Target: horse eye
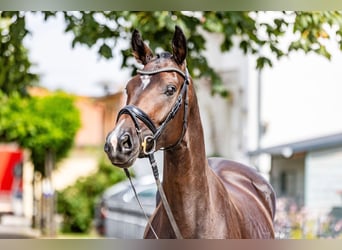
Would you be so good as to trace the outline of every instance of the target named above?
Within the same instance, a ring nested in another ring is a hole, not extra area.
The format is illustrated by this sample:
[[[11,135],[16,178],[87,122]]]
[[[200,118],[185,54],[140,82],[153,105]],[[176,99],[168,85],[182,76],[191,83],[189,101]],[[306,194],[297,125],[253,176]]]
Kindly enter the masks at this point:
[[[165,94],[168,96],[172,96],[176,91],[176,87],[172,85],[168,85],[166,89]]]

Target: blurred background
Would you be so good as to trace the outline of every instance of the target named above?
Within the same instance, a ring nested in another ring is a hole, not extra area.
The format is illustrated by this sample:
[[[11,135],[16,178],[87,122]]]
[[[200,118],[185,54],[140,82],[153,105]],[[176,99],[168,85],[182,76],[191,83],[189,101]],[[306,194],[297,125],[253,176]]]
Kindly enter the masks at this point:
[[[270,181],[276,192],[278,199],[275,226],[277,238],[342,238],[342,119],[340,115],[342,82],[340,70],[342,63],[342,12],[200,12],[174,12],[166,11],[144,12],[12,12],[0,11],[0,238],[141,238],[146,222],[123,172],[110,164],[103,151],[104,138],[115,124],[116,115],[125,102],[124,88],[131,75],[140,67],[131,56],[130,35],[135,27],[154,51],[169,50],[175,25],[180,25],[188,39],[188,67],[196,85],[205,137],[207,156],[219,156],[244,163],[255,168]],[[131,170],[137,190],[148,216],[154,211],[156,189],[147,160],[142,159],[137,161]],[[162,169],[162,154],[157,154],[157,161]]]

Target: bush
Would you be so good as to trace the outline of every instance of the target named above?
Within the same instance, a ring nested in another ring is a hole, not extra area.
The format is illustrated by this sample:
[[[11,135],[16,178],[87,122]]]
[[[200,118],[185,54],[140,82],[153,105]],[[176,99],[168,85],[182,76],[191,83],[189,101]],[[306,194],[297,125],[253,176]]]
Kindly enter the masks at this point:
[[[54,152],[56,162],[64,158],[73,146],[74,138],[81,124],[79,111],[74,104],[74,97],[68,94],[61,92],[52,93],[49,95],[41,97],[35,97],[23,98],[17,93],[13,93],[8,96],[0,91],[0,141],[5,142],[16,142],[22,147],[30,150],[31,154],[31,159],[36,170],[45,175],[44,167],[45,155],[48,150]]]
[[[95,202],[104,191],[107,188],[121,181],[126,178],[124,172],[122,170],[111,165],[107,159],[102,158],[99,163],[98,171],[94,174],[78,180],[73,186],[70,186],[58,193],[57,200],[57,212],[63,216],[63,221],[61,229],[63,233],[69,233],[73,232],[82,233],[87,233],[91,229],[92,221],[94,217],[94,210]]]

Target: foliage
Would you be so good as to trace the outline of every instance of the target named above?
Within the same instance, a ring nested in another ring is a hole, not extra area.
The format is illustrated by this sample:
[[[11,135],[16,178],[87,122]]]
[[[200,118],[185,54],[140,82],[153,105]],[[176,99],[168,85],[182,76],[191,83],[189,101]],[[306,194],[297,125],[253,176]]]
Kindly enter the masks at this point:
[[[84,233],[89,232],[94,214],[94,209],[96,201],[106,188],[124,179],[125,177],[124,171],[112,166],[108,161],[109,160],[103,158],[100,162],[98,171],[92,175],[79,180],[72,186],[70,186],[58,193],[57,197],[58,199],[57,208],[57,212],[63,215],[63,222],[62,229],[63,233],[78,232]]]
[[[38,80],[38,76],[30,72],[31,64],[29,59],[27,50],[23,45],[23,41],[25,37],[29,32],[25,27],[25,17],[24,13],[18,12],[12,12],[0,11],[0,91],[6,94],[17,92],[23,95],[27,95],[26,87],[34,85]]]
[[[79,112],[74,105],[74,99],[70,96],[61,92],[51,95],[43,97],[35,97],[23,98],[17,93],[12,93],[9,97],[0,92],[0,141],[10,142],[14,141],[18,142],[21,146],[30,150],[32,160],[36,170],[44,174],[44,163],[46,150],[52,150],[55,154],[56,162],[64,157],[73,145],[73,141],[77,131],[80,126],[80,117]]]
[[[221,34],[222,39],[220,47],[222,51],[229,51],[236,44],[245,54],[256,54],[256,68],[261,69],[267,66],[272,66],[274,61],[294,51],[313,52],[330,59],[331,55],[326,46],[326,41],[331,40],[342,49],[342,11],[329,11],[311,12],[293,11],[279,12],[245,11],[241,12],[233,11],[159,11],[147,12],[137,11],[133,12],[127,11],[82,11],[50,12],[43,12],[45,19],[61,14],[66,22],[65,31],[73,34],[72,46],[79,44],[97,48],[99,54],[105,58],[111,58],[115,56],[114,49],[120,48],[123,67],[132,67],[135,62],[131,58],[131,53],[127,43],[134,28],[140,30],[152,49],[168,48],[170,51],[170,41],[176,24],[182,27],[188,38],[188,45],[190,53],[188,60],[189,70],[192,76],[197,77],[205,76],[211,79],[213,92],[217,92],[226,95],[226,91],[222,86],[220,77],[209,64],[204,54],[206,47],[206,42],[202,31]],[[8,49],[0,49],[0,57],[2,61],[5,54],[10,55],[12,59],[17,61],[9,64],[9,58],[6,62],[0,62],[1,69],[6,65],[14,72],[21,71],[17,76],[33,76],[28,70],[30,65],[22,50],[22,40],[28,32],[25,28],[25,12],[0,12],[0,20],[9,20],[10,27],[5,30],[1,30],[1,46]],[[25,85],[30,81],[5,81],[0,80],[0,86],[4,81],[7,86],[18,89],[20,84]],[[24,56],[14,56],[14,52],[8,48],[13,47]],[[281,42],[292,33],[290,43]],[[9,67],[11,65],[19,65],[18,62],[26,67]],[[122,46],[120,41],[125,41],[126,47]],[[6,92],[11,90],[6,88]]]
[[[114,56],[112,52],[121,40],[130,40],[130,34],[135,28],[141,31],[143,38],[149,42],[150,47],[154,50],[162,48],[170,49],[170,43],[175,24],[181,26],[188,38],[188,45],[190,52],[188,59],[189,70],[192,76],[199,77],[205,76],[211,79],[213,92],[218,92],[224,95],[228,94],[222,86],[220,77],[208,64],[207,60],[203,53],[206,49],[206,42],[203,36],[203,30],[212,33],[218,33],[222,34],[221,51],[229,51],[236,44],[245,54],[256,54],[256,68],[261,69],[267,66],[272,66],[274,61],[294,51],[314,52],[327,58],[332,57],[326,46],[326,40],[333,40],[342,50],[342,12],[338,11],[304,12],[273,12],[269,13],[261,12],[208,11],[204,12],[174,11],[132,12],[127,11],[119,12],[88,12],[64,12],[64,18],[67,24],[65,31],[74,33],[73,45],[84,44],[90,47],[97,46],[99,54],[106,58],[110,58]],[[130,60],[131,55],[130,48],[121,48],[122,67],[132,66],[135,60]],[[281,41],[290,34],[294,34],[286,47]],[[45,19],[56,14],[52,12],[45,12]]]
[[[287,55],[292,51],[314,52],[327,58],[332,57],[326,46],[326,40],[333,40],[342,50],[342,18],[341,11],[301,12],[273,12],[265,14],[264,12],[200,11],[196,12],[184,11],[158,11],[150,12],[108,11],[94,12],[86,11],[76,12],[61,12],[66,22],[65,32],[70,32],[74,35],[72,46],[79,44],[84,44],[89,47],[97,46],[99,54],[105,58],[111,58],[115,56],[114,49],[121,47],[122,67],[132,67],[136,61],[131,60],[130,48],[119,46],[119,42],[130,40],[130,34],[134,28],[139,29],[153,50],[159,50],[164,47],[170,49],[170,41],[176,24],[181,26],[188,37],[188,45],[190,53],[188,60],[190,73],[195,77],[207,77],[211,80],[213,92],[219,93],[224,96],[228,94],[222,84],[219,75],[210,67],[204,54],[206,42],[202,31],[222,34],[221,51],[229,51],[235,44],[246,54],[255,54],[257,58],[256,67],[261,69],[267,66],[272,66],[273,61]],[[4,117],[12,119],[1,119],[0,138],[7,140],[19,140],[20,144],[31,149],[33,157],[38,168],[42,169],[42,152],[47,148],[54,149],[58,158],[62,157],[70,147],[77,124],[75,112],[70,109],[70,114],[64,110],[69,110],[71,103],[60,101],[62,109],[57,108],[59,104],[54,105],[52,101],[34,100],[29,99],[21,100],[17,93],[24,96],[26,87],[32,85],[38,80],[38,76],[30,72],[32,66],[22,42],[29,33],[25,21],[25,12],[0,11],[0,90],[4,99],[3,95],[9,95],[13,97],[13,101],[7,100],[9,104],[8,109],[13,109],[13,113],[5,107],[0,107]],[[289,33],[293,34],[292,39],[286,46],[282,46],[282,41]],[[43,12],[45,19],[56,16],[58,12]]]

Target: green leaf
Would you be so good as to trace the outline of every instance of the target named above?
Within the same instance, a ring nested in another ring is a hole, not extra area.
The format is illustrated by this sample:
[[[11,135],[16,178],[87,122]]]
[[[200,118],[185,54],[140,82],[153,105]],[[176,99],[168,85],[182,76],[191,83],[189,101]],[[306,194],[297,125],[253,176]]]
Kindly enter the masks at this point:
[[[99,53],[104,57],[108,59],[113,57],[112,50],[107,44],[103,43],[99,50]]]
[[[262,69],[266,66],[268,65],[268,66],[272,67],[272,63],[270,59],[266,57],[262,56],[261,55],[258,59],[257,57],[257,61],[256,68],[258,69]]]
[[[243,51],[246,55],[247,54],[249,45],[247,41],[243,40],[244,41],[241,41],[239,46]]]

